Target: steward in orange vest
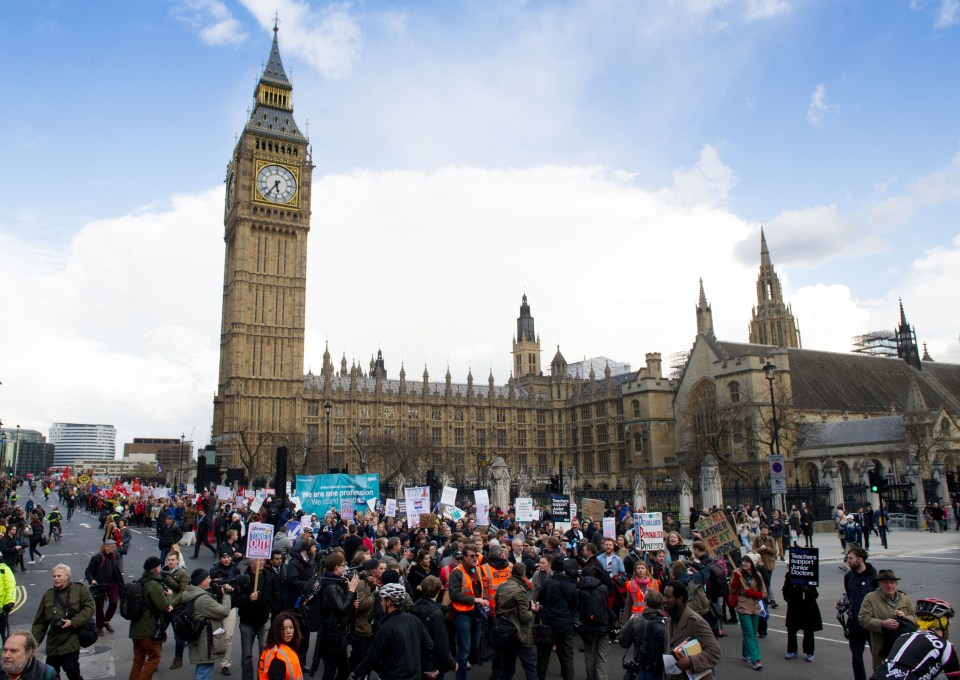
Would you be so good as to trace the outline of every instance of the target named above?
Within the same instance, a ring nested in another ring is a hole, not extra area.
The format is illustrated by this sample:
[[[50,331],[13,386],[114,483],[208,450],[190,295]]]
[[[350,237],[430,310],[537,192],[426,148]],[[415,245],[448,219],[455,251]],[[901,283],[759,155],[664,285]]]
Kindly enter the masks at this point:
[[[271,664],[276,660],[280,661],[285,665],[286,669],[285,680],[303,680],[303,675],[300,665],[298,656],[295,651],[285,644],[281,644],[265,649],[260,658],[258,669],[258,680],[269,680],[269,672]]]
[[[490,549],[487,560],[479,569],[483,585],[483,589],[490,597],[490,616],[495,616],[495,595],[498,587],[510,578],[512,565],[502,555],[502,550],[494,547]]]
[[[477,565],[477,552],[471,545],[465,549],[461,564],[451,571],[448,584],[448,591],[452,608],[458,613],[464,613],[473,612],[478,600],[482,604],[487,604],[482,575]]]

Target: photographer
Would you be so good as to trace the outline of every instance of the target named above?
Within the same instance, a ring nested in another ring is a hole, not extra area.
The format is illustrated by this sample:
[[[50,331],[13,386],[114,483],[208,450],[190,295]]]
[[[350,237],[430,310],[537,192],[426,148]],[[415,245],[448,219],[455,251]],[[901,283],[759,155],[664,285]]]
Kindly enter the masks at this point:
[[[225,547],[219,554],[219,561],[211,568],[209,574],[216,589],[224,584],[228,584],[233,587],[239,575],[239,569],[234,562],[232,552]],[[232,607],[224,623],[226,647],[226,651],[222,663],[222,674],[230,676],[232,663],[231,656],[232,644],[237,620],[236,609]]]
[[[149,556],[144,564],[144,571],[141,579],[143,599],[143,609],[140,617],[130,623],[129,636],[133,642],[133,659],[130,678],[134,680],[151,680],[159,666],[163,639],[164,615],[173,609],[170,603],[170,598],[165,592],[162,578],[160,574],[161,562],[157,556]]]
[[[173,619],[173,608],[180,606],[183,594],[190,583],[190,578],[185,568],[180,564],[180,553],[170,551],[167,556],[166,562],[161,571],[161,576],[165,589],[170,592],[172,609],[165,615],[163,626],[165,631]],[[175,657],[169,669],[174,670],[181,667],[185,644],[183,640],[177,636],[176,631],[173,631],[175,643]]]
[[[355,571],[349,580],[344,577],[346,566],[345,558],[342,552],[336,551],[328,555],[323,568],[324,572],[320,584],[320,604],[322,615],[322,621],[319,638],[324,642],[322,656],[324,663],[323,680],[346,680],[350,670],[347,652],[346,636],[352,629],[357,598],[356,593],[359,583],[359,575]]]
[[[96,602],[96,627],[98,635],[102,635],[105,627],[110,633],[115,632],[110,622],[118,606],[120,589],[124,582],[116,549],[116,543],[113,539],[109,539],[103,544],[99,553],[93,555],[85,571],[85,578],[89,583]],[[104,612],[104,602],[108,603]]]
[[[268,623],[271,616],[279,614],[281,607],[281,596],[276,575],[263,564],[264,560],[254,559],[250,561],[245,579],[246,583],[239,591],[236,598],[241,642],[241,680],[253,680],[254,666],[253,645],[256,638],[259,648],[258,659],[264,650],[269,627]]]
[[[304,598],[312,594],[319,586],[319,581],[315,578],[314,567],[314,558],[317,552],[316,542],[312,539],[307,538],[302,540],[300,552],[292,555],[285,569],[285,579],[283,591],[283,608],[288,611],[295,612],[297,623],[302,634],[302,639],[297,649],[300,665],[305,668],[307,664],[306,656],[309,646],[310,634],[305,617],[298,609]]]
[[[54,668],[58,673],[62,670],[66,673],[68,680],[81,680],[79,661],[80,643],[77,630],[86,625],[94,618],[95,607],[93,599],[88,588],[83,583],[71,583],[71,568],[64,564],[58,564],[52,568],[53,587],[43,595],[32,626],[32,632],[39,646],[48,634],[46,650],[46,663]]]
[[[663,658],[665,634],[665,621],[662,609],[663,598],[660,592],[649,589],[644,595],[644,609],[640,615],[632,617],[620,631],[618,641],[621,647],[626,648],[634,645],[634,657],[632,661],[624,660],[624,669],[636,671],[638,680],[660,680],[663,676]]]
[[[371,625],[375,602],[377,598],[380,585],[379,580],[379,568],[382,563],[374,558],[363,562],[361,566],[361,578],[356,591],[358,604],[355,614],[353,636],[350,662],[351,670],[355,670],[364,657],[373,639],[373,629]]]
[[[203,569],[195,569],[191,575],[191,585],[187,587],[182,599],[184,604],[193,602],[193,621],[204,622],[204,630],[196,641],[189,643],[189,654],[190,662],[196,665],[195,680],[212,678],[214,664],[219,660],[223,660],[227,650],[227,644],[223,628],[224,620],[232,613],[231,594],[233,588],[227,584],[222,586],[222,600],[220,601],[210,592],[211,580],[209,572]]]

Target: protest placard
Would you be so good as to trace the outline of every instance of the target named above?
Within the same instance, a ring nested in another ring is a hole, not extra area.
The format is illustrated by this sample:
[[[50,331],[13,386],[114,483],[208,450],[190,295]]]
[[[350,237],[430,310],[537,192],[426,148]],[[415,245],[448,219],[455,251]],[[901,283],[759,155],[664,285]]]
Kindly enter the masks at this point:
[[[396,504],[396,513],[405,517],[406,513],[406,501],[403,499],[397,499]]]
[[[443,486],[440,502],[443,505],[448,505],[452,506],[455,505],[457,492],[457,489],[449,486]]]
[[[351,522],[354,520],[355,507],[353,499],[346,498],[342,498],[340,502],[341,508],[340,512],[343,520]]]
[[[605,503],[601,500],[587,498],[583,498],[580,506],[582,510],[584,518],[593,521],[598,521],[604,516],[605,508]]]
[[[255,522],[249,525],[247,529],[247,544],[246,557],[252,559],[270,559],[273,543],[274,527],[270,524]]]
[[[515,501],[515,516],[518,522],[531,522],[537,519],[537,514],[534,509],[532,498],[517,498]]]
[[[649,512],[647,513],[634,513],[635,544],[645,551],[658,550],[665,550],[662,513],[656,512]]]
[[[406,505],[406,513],[408,524],[413,527],[418,526],[420,515],[430,512],[430,489],[426,486],[421,487],[410,487],[404,489]]]
[[[296,478],[297,491],[306,512],[320,514],[327,513],[332,505],[343,515],[342,504],[344,499],[353,499],[355,506],[359,497],[361,503],[365,503],[368,498],[380,498],[379,473],[356,475],[338,473],[307,476],[298,474]]]
[[[221,501],[225,501],[229,500],[234,496],[233,491],[231,487],[223,485],[218,485],[216,488],[216,495],[217,499]]]
[[[259,511],[265,501],[265,497],[263,492],[259,492],[253,500],[250,507],[250,511],[255,513]]]
[[[385,505],[385,513],[384,513],[386,517],[395,517],[397,513],[397,503],[396,499],[387,498]]]
[[[806,585],[818,587],[819,583],[819,548],[811,548],[792,547],[789,549],[788,578],[793,585]]]
[[[723,559],[726,555],[740,552],[741,543],[734,528],[731,524],[724,511],[719,510],[697,521],[695,527],[701,538],[706,544],[711,557],[715,559]]]
[[[489,513],[489,496],[486,489],[479,489],[474,491],[476,510],[476,524],[479,526],[486,526],[490,524]]]
[[[603,534],[604,538],[609,538],[616,539],[617,534],[616,531],[616,518],[612,517],[603,517]]]
[[[438,522],[437,516],[431,513],[424,513],[419,516],[418,526],[422,528],[426,528],[431,529],[436,527]]]
[[[552,516],[555,522],[569,523],[571,519],[570,497],[563,495],[552,495],[550,507]]]
[[[285,526],[288,537],[294,541],[302,534],[303,526],[298,520],[292,520],[287,522]]]
[[[455,506],[448,506],[444,512],[444,516],[454,521],[458,521],[462,519],[466,516],[466,512]]]

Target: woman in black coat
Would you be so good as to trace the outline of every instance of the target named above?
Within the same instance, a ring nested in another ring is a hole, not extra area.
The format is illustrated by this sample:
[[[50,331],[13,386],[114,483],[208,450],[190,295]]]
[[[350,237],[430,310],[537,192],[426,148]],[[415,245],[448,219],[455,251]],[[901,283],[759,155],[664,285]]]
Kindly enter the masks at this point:
[[[787,652],[784,659],[791,660],[797,658],[797,630],[803,630],[803,641],[802,648],[808,662],[814,662],[814,633],[823,629],[822,620],[817,601],[818,591],[816,587],[807,585],[796,585],[791,583],[789,573],[787,573],[782,590],[784,601],[787,605],[786,617],[787,637]]]

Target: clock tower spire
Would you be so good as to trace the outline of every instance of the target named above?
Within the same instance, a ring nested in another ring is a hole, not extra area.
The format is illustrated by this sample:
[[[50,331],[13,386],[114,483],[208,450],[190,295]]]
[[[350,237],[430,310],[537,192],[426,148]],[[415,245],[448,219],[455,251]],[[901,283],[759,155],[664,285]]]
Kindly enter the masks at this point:
[[[271,476],[273,451],[285,443],[288,435],[302,430],[302,411],[307,243],[310,226],[312,163],[306,137],[301,133],[293,117],[292,86],[282,65],[275,23],[271,52],[254,92],[254,107],[227,165],[224,224],[225,260],[218,390],[214,400],[213,438],[221,467],[242,467],[248,479]]]

